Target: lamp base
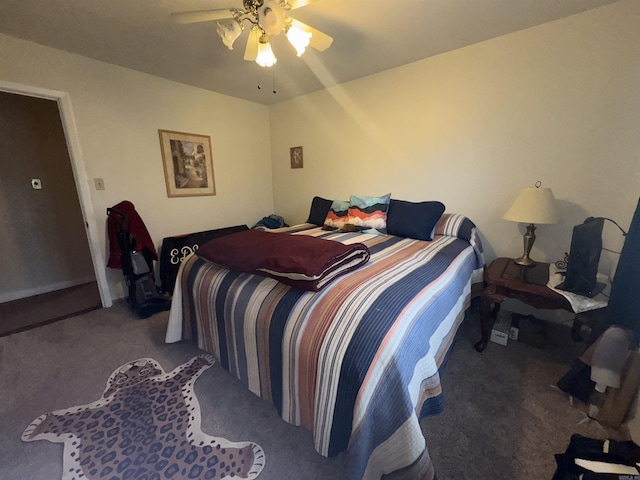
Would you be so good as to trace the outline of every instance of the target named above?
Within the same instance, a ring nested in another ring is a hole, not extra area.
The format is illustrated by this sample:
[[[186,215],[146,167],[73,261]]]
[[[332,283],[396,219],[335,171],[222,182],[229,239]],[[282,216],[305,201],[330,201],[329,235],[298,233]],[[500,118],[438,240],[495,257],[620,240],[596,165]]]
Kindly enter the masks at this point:
[[[513,262],[518,265],[528,267],[532,267],[536,265],[536,262],[531,259],[528,255],[524,255],[520,257],[513,259]]]
[[[524,248],[524,252],[522,256],[513,260],[517,265],[529,267],[535,266],[536,262],[532,260],[529,256],[531,250],[536,238],[535,233],[536,228],[534,224],[529,224],[523,237]]]

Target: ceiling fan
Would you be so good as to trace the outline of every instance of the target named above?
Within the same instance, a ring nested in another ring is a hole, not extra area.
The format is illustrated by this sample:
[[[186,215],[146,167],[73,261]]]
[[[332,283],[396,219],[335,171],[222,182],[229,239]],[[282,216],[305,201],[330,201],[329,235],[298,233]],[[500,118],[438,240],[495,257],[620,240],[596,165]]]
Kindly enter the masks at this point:
[[[331,37],[289,16],[288,11],[310,4],[313,0],[243,0],[243,8],[218,9],[186,12],[177,12],[170,14],[177,23],[185,24],[212,21],[217,21],[217,32],[226,46],[232,51],[234,41],[238,38],[244,28],[244,22],[248,22],[252,25],[245,49],[244,60],[254,61],[263,67],[272,67],[277,60],[273,53],[270,43],[270,38],[283,32],[300,57],[308,45],[320,51],[327,49],[333,41]]]

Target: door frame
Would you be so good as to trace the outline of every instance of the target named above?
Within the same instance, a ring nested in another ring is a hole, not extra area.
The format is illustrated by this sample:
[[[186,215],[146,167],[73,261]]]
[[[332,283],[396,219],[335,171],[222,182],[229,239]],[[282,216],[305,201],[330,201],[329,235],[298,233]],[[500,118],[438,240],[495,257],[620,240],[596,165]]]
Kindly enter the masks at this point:
[[[85,228],[98,288],[103,308],[112,307],[112,300],[106,276],[106,267],[100,247],[99,236],[94,209],[91,199],[91,193],[90,186],[86,172],[84,159],[82,153],[71,102],[69,94],[65,92],[0,80],[0,91],[56,101],[58,108],[64,132],[73,174],[82,214],[85,224]]]

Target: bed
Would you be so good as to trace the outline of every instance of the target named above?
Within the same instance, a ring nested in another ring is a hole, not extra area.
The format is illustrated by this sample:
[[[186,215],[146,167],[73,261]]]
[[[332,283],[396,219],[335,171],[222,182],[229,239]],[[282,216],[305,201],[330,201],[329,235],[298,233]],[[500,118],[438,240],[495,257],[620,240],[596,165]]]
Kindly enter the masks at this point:
[[[385,475],[405,479],[431,479],[435,476],[418,419],[441,412],[444,406],[439,372],[469,306],[473,285],[482,282],[483,254],[476,226],[463,215],[444,213],[436,223],[431,241],[386,234],[330,232],[310,223],[279,229],[276,234],[305,235],[349,244],[363,243],[371,254],[366,264],[337,278],[319,292],[295,289],[273,278],[230,270],[194,255],[183,261],[176,286],[166,339],[167,343],[188,339],[215,356],[223,368],[240,380],[248,390],[273,404],[283,420],[310,430],[318,453],[331,457],[345,451],[351,471],[347,478],[378,479]]]

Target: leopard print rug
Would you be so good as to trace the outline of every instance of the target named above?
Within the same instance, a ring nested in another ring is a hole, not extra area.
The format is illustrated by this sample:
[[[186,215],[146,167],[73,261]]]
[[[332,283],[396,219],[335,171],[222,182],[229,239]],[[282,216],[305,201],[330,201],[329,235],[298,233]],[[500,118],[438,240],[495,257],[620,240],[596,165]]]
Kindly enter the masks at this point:
[[[23,441],[47,440],[64,444],[62,480],[117,480],[204,479],[219,480],[232,478],[255,479],[264,468],[265,458],[261,447],[251,442],[234,443],[222,438],[211,437],[200,430],[201,417],[199,404],[193,388],[195,381],[203,371],[213,365],[215,359],[208,355],[200,355],[167,374],[156,360],[146,358],[127,363],[114,371],[108,379],[107,387],[101,398],[95,402],[45,414],[34,420],[25,430],[22,436]]]

